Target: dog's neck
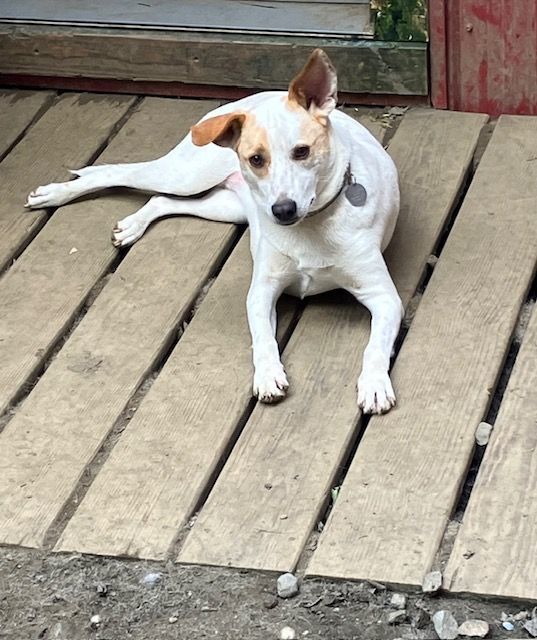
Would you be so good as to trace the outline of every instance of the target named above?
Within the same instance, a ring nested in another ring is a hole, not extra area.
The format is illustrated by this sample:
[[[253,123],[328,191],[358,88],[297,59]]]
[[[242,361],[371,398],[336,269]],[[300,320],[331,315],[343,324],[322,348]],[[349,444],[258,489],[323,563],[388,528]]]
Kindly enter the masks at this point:
[[[350,150],[334,129],[332,127],[330,145],[330,169],[325,178],[319,180],[318,193],[316,199],[309,212],[307,217],[311,217],[327,211],[338,199],[348,181],[348,177],[350,173]]]

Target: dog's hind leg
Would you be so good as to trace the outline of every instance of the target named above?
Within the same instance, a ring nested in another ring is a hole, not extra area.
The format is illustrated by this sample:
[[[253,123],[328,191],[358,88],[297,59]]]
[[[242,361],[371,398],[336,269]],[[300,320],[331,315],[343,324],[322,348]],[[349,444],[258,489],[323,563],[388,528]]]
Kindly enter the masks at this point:
[[[158,218],[173,215],[191,215],[215,221],[234,223],[246,223],[247,219],[243,204],[237,195],[228,189],[222,188],[217,188],[201,198],[189,198],[158,196],[152,197],[140,210],[118,222],[112,233],[113,244],[118,247],[126,246],[134,243],[141,237],[149,225]]]
[[[36,188],[28,197],[26,207],[33,208],[58,207],[84,195],[112,187],[127,187],[149,192],[185,196],[199,194],[221,183],[232,173],[238,170],[238,160],[233,151],[212,145],[201,147],[194,146],[189,135],[179,145],[166,155],[153,161],[127,164],[115,164],[91,166],[72,172],[78,179],[62,183],[54,183]]]

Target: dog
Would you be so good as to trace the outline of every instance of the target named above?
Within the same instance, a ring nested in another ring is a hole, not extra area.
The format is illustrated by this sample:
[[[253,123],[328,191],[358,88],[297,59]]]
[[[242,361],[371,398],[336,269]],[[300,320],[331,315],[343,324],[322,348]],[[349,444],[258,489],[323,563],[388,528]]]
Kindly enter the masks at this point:
[[[247,302],[247,315],[252,338],[254,371],[253,393],[261,402],[272,403],[284,399],[289,385],[276,342],[276,303],[283,291],[302,298],[341,287],[349,292],[371,312],[371,331],[357,383],[358,404],[364,413],[386,413],[396,402],[388,371],[391,354],[403,314],[402,305],[382,255],[391,238],[399,211],[399,191],[397,171],[389,155],[365,127],[335,108],[337,99],[337,74],[326,53],[316,48],[299,74],[291,82],[287,91],[262,92],[219,107],[202,118],[173,150],[157,160],[141,163],[92,166],[71,172],[77,179],[39,187],[28,196],[27,208],[57,207],[83,195],[105,188],[120,186],[156,193],[141,209],[118,222],[111,235],[115,246],[122,248],[137,241],[152,222],[163,216],[187,214],[222,222],[249,224],[253,271]]]

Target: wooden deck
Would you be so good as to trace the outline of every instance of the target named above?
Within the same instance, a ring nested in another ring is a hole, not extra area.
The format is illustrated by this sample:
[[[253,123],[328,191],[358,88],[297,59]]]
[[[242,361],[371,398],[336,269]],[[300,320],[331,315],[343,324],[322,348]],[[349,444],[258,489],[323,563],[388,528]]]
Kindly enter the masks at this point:
[[[288,297],[280,303],[279,337],[291,385],[291,395],[278,406],[261,406],[251,399],[251,351],[244,306],[251,268],[246,235],[238,227],[186,218],[161,220],[131,250],[118,252],[109,242],[112,224],[144,203],[146,196],[118,189],[47,213],[23,210],[26,194],[36,185],[67,178],[66,170],[87,164],[147,159],[166,153],[215,102],[47,92],[0,92],[0,393],[0,544],[70,551],[276,571],[303,569],[305,575],[374,580],[415,588],[432,567],[444,570],[447,591],[537,600],[537,400],[537,315],[531,312],[537,250],[537,118],[501,116],[483,154],[485,115],[415,109],[407,112],[393,131],[363,111],[348,110],[388,144],[401,174],[402,214],[386,257],[405,305],[411,308],[392,371],[399,406],[387,415],[364,420],[357,410],[354,385],[369,332],[369,316],[349,298],[334,293],[302,304]],[[475,455],[475,430],[482,419],[495,423],[490,444]],[[463,520],[453,545],[444,532],[450,519]],[[468,504],[458,498],[472,489],[467,473],[481,461]]]

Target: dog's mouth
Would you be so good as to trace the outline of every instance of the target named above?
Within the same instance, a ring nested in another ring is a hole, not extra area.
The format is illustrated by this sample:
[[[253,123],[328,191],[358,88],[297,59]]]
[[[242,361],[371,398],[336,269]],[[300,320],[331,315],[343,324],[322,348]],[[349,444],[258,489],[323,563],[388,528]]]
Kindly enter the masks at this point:
[[[297,217],[290,220],[281,220],[275,219],[275,221],[278,225],[283,226],[292,226],[298,223],[301,219],[300,217]]]

